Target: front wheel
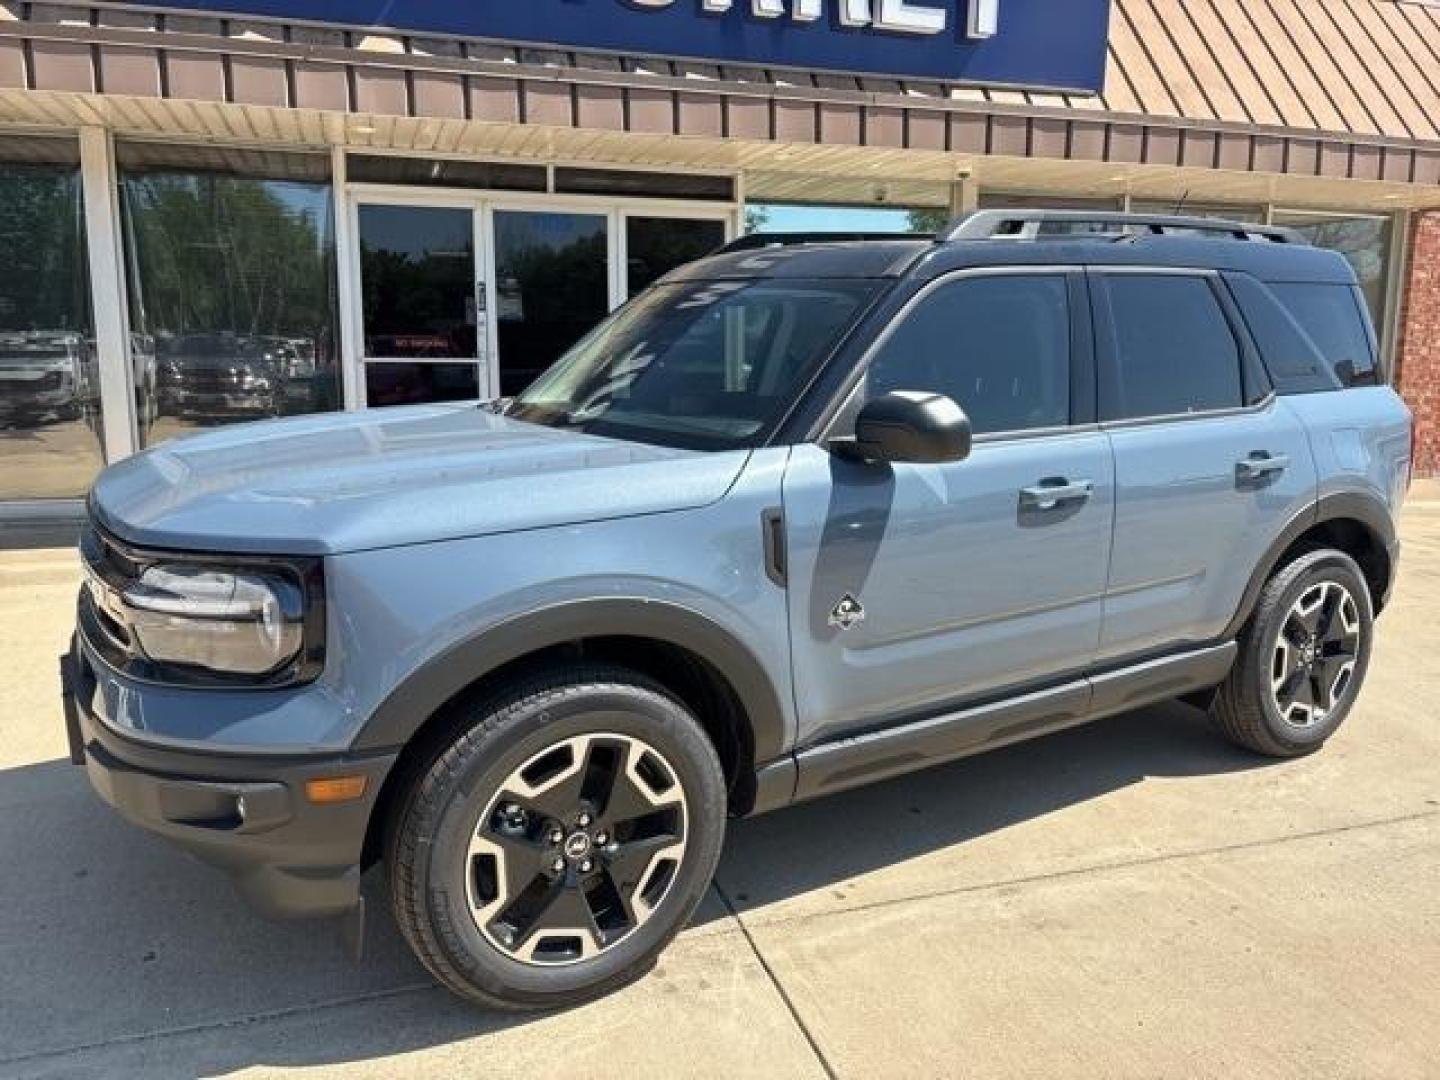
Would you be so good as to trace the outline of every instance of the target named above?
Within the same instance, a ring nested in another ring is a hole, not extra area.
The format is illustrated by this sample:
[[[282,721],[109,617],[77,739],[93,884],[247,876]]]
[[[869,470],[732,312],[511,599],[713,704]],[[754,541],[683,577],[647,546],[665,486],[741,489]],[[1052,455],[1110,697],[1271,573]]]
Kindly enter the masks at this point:
[[[1239,745],[1270,757],[1295,757],[1317,750],[1341,726],[1356,700],[1368,668],[1373,634],[1373,608],[1367,581],[1353,559],[1338,550],[1324,549],[1303,554],[1278,570],[1263,589],[1253,616],[1239,639],[1240,655],[1212,705],[1212,715],[1225,735]]]
[[[549,673],[473,707],[457,736],[417,773],[392,827],[388,855],[392,901],[398,923],[422,963],[454,992],[491,1007],[544,1008],[575,1004],[621,987],[647,971],[697,907],[718,861],[726,818],[723,771],[712,744],[695,718],[663,689],[622,668]]]

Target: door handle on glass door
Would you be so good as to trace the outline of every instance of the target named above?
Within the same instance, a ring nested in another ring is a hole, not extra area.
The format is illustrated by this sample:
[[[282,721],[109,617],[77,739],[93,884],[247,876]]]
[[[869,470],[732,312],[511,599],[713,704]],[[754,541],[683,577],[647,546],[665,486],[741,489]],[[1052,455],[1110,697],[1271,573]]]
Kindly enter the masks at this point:
[[[1054,509],[1062,504],[1087,500],[1093,492],[1094,482],[1087,479],[1071,481],[1066,478],[1044,479],[1036,485],[1020,489],[1020,507],[1044,511]]]
[[[1283,471],[1289,466],[1289,459],[1287,455],[1264,452],[1256,452],[1237,462],[1236,467],[1238,479],[1242,481],[1255,481]]]

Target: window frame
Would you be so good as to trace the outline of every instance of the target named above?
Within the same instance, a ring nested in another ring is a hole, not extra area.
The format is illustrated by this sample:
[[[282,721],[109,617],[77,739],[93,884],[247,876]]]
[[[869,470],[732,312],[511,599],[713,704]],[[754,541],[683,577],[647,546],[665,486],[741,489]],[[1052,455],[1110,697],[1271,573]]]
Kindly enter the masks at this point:
[[[822,445],[834,438],[853,434],[854,422],[865,401],[866,379],[871,363],[911,314],[935,292],[961,281],[1005,277],[1060,277],[1067,283],[1070,335],[1070,416],[1068,424],[975,434],[972,443],[979,445],[1053,436],[1096,427],[1098,400],[1091,304],[1084,267],[1071,264],[1035,265],[970,267],[952,271],[920,283],[887,320],[878,334],[868,343],[843,386],[836,393],[828,413],[817,426],[820,435],[814,441]]]
[[[1092,266],[1087,268],[1093,313],[1097,378],[1097,415],[1099,425],[1106,429],[1182,421],[1192,421],[1261,411],[1273,401],[1275,392],[1241,313],[1217,269],[1164,266]],[[1124,416],[1117,390],[1122,382],[1115,320],[1108,280],[1120,276],[1179,277],[1199,279],[1206,284],[1215,300],[1236,347],[1242,404],[1210,409],[1136,417]]]

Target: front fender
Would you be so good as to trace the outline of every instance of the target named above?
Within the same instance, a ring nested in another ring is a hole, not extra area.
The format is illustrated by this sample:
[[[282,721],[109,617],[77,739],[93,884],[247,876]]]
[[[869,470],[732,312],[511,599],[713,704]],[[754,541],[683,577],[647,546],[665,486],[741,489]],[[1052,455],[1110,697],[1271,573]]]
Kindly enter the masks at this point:
[[[775,685],[754,653],[727,630],[706,615],[682,605],[639,597],[615,597],[564,602],[504,619],[474,637],[451,645],[416,669],[376,709],[355,740],[356,751],[387,749],[405,745],[429,716],[479,678],[531,653],[588,637],[617,636],[649,638],[685,648],[708,662],[728,681],[745,710],[753,731],[756,762],[764,763],[783,754],[786,738],[786,717]]]

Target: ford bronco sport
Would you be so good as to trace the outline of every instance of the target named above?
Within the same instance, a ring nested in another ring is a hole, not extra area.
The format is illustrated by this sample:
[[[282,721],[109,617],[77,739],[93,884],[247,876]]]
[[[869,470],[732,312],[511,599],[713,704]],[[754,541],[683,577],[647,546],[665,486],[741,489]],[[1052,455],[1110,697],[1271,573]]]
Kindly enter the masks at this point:
[[[693,912],[717,865],[727,815],[750,815],[1181,695],[1210,712],[1222,734],[1254,753],[1284,758],[1317,750],[1347,718],[1367,673],[1374,620],[1393,584],[1412,445],[1407,409],[1377,378],[1374,334],[1348,263],[1284,230],[1206,220],[1060,212],[981,211],[934,240],[749,239],[675,272],[613,315],[516,399],[274,421],[170,442],[108,469],[92,491],[76,639],[62,666],[72,751],[102,797],[128,818],[231,872],[248,899],[273,916],[360,916],[362,869],[383,860],[395,917],[420,959],[445,986],[482,1004],[549,1007],[605,993],[644,973]]]

